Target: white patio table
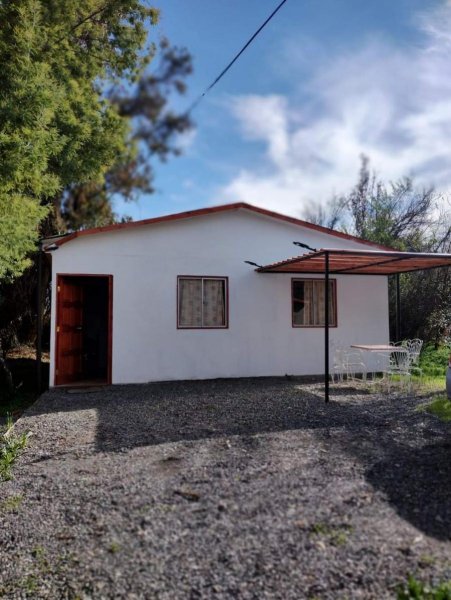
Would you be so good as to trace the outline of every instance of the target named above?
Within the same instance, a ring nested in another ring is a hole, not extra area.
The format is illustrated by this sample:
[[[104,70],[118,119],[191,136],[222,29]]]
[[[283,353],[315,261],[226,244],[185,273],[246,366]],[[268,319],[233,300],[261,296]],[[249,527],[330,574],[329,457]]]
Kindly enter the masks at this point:
[[[394,363],[398,365],[400,356],[402,356],[406,353],[408,353],[408,349],[402,346],[395,346],[387,344],[355,344],[350,346],[363,352],[376,353],[382,356],[386,354],[387,358],[387,365],[375,367],[373,365],[372,380],[375,380],[376,373],[380,370],[385,374],[390,372],[388,369],[392,353],[396,358]],[[367,362],[364,358],[365,366]],[[388,380],[390,383],[389,377]]]
[[[408,349],[401,346],[396,346],[385,344],[379,344],[381,345],[373,344],[354,344],[350,347],[365,351],[372,352],[382,352],[380,353],[389,352],[408,352]]]

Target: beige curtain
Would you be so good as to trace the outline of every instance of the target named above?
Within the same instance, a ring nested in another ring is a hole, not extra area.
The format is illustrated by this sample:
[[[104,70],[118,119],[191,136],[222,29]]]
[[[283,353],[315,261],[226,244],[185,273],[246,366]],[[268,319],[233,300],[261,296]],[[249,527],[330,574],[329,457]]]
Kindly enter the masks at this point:
[[[203,279],[203,327],[221,327],[225,326],[225,313],[226,309],[225,302],[225,280]]]
[[[293,301],[294,303],[299,302],[301,306],[300,310],[293,313],[294,324],[302,326],[320,326],[325,324],[325,288],[324,281],[320,280],[311,280],[309,281],[299,281],[295,282]],[[336,323],[334,296],[334,283],[330,281],[329,308],[330,317],[329,322],[331,326]]]
[[[317,325],[325,325],[325,282],[320,280],[312,282],[314,289],[314,301],[313,320],[312,324]],[[329,325],[334,325],[336,321],[335,317],[334,288],[334,283],[330,281],[329,284]]]
[[[336,315],[335,312],[336,308],[335,297],[335,281],[330,281],[329,284],[329,325],[335,326],[337,323]]]
[[[179,279],[179,326],[184,327],[202,327],[202,279]]]
[[[312,325],[324,325],[325,321],[325,284],[321,281],[314,281],[316,282],[311,282],[313,289],[314,298],[312,316]]]

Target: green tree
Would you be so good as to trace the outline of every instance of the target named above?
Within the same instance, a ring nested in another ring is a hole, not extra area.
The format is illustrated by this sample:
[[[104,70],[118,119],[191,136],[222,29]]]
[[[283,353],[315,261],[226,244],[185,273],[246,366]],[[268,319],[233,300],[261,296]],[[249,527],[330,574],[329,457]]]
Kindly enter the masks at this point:
[[[347,210],[351,220],[351,226],[356,235],[368,240],[402,250],[420,251],[424,246],[435,220],[434,210],[437,203],[438,197],[433,188],[419,188],[415,186],[411,178],[406,177],[387,185],[369,171],[369,159],[363,155],[358,182],[348,197],[341,198],[339,204]]]
[[[373,242],[403,251],[451,253],[451,212],[449,204],[432,188],[422,188],[415,185],[412,179],[406,177],[387,185],[369,170],[369,159],[363,155],[357,183],[349,194],[333,198],[325,208],[309,208],[305,215],[307,219],[326,226],[348,232]],[[449,269],[444,268],[401,275],[401,337],[418,337],[438,343],[451,331],[451,273]],[[394,305],[394,285],[390,289],[392,312]],[[394,324],[394,313],[390,321]]]
[[[112,209],[112,197],[118,194],[132,200],[139,191],[152,191],[153,170],[150,161],[154,155],[163,160],[177,152],[176,136],[191,126],[187,116],[175,114],[169,107],[168,99],[172,93],[184,93],[184,79],[191,71],[191,58],[186,50],[173,47],[163,38],[157,46],[149,42],[149,26],[157,22],[158,12],[138,0],[10,0],[0,4],[0,59],[2,66],[0,73],[0,365],[8,350],[20,341],[29,341],[34,332],[36,267],[31,264],[38,236],[112,222],[117,218]],[[156,68],[145,68],[157,52],[160,58]],[[48,278],[48,271],[44,275],[43,290]]]
[[[2,66],[0,75],[0,279],[18,275],[28,263],[26,257],[38,237],[39,223],[51,207],[52,199],[75,182],[98,181],[120,156],[127,153],[126,141],[129,125],[104,94],[106,82],[135,81],[151,57],[153,50],[147,45],[146,22],[156,23],[157,10],[145,7],[139,0],[108,0],[101,4],[94,0],[10,0],[0,3],[0,62]]]

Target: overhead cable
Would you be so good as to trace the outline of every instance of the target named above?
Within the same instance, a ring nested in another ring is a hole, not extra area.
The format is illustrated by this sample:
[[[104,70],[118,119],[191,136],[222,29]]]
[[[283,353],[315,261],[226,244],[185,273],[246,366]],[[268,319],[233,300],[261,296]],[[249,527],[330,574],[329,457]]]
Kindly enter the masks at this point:
[[[206,95],[222,78],[229,70],[238,59],[245,51],[264,28],[271,20],[286,2],[288,0],[283,0],[279,4],[241,49],[215,79],[205,90],[192,104],[185,114],[189,115],[198,105],[201,101]]]

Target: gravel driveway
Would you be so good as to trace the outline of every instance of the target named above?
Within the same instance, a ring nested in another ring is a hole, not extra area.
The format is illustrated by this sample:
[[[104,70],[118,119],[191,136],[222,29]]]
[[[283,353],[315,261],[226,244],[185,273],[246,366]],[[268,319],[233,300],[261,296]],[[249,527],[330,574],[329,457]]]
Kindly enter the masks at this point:
[[[47,393],[18,421],[17,428],[33,434],[15,470],[15,480],[0,484],[0,596],[8,598],[143,598],[167,600],[189,599],[310,599],[394,598],[396,586],[410,574],[429,582],[451,578],[451,435],[449,426],[414,410],[419,398],[388,398],[344,388],[335,390],[330,405],[323,404],[321,387],[285,379],[166,383],[106,388],[91,392],[56,390]]]

